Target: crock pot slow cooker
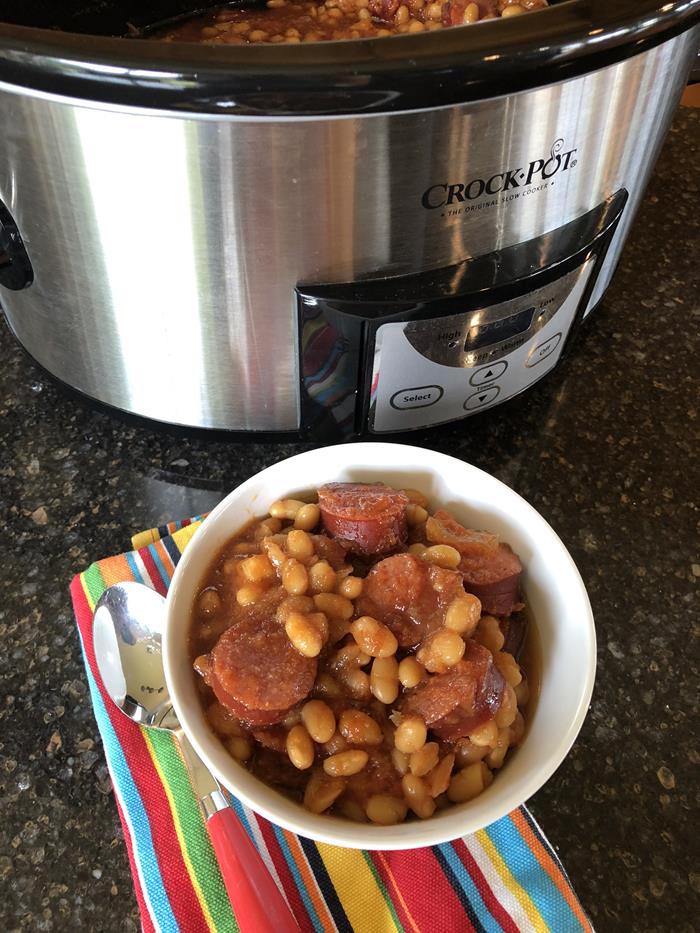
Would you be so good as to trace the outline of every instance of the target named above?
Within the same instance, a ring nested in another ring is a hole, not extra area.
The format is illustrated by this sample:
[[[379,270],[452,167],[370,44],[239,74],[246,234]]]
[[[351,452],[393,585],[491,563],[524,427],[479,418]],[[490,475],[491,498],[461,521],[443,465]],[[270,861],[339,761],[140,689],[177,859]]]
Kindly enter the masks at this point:
[[[538,13],[431,33],[359,41],[227,48],[120,38],[130,24],[158,20],[165,4],[128,2],[0,2],[0,300],[14,334],[39,363],[62,381],[111,406],[172,424],[246,431],[299,431],[325,439],[408,430],[480,413],[525,390],[557,365],[581,319],[601,301],[698,48],[700,0],[570,0]]]

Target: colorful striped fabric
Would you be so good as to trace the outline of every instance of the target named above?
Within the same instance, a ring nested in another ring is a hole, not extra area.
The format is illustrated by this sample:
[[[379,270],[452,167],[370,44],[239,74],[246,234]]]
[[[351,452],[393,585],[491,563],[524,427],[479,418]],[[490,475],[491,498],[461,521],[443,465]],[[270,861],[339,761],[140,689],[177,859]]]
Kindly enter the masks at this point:
[[[295,913],[302,931],[357,931],[361,933],[421,933],[550,931],[576,933],[592,929],[557,857],[526,809],[521,808],[476,834],[448,844],[411,851],[370,852],[341,849],[298,837],[269,823],[235,799],[230,800]],[[71,589],[92,699],[123,828],[144,930],[189,933],[229,933],[238,929],[179,750],[170,734],[146,730],[129,721],[113,706],[98,679],[90,627],[95,604],[107,585],[135,579],[165,595],[176,562],[202,521],[193,519],[135,536],[133,551],[97,562],[73,581]]]

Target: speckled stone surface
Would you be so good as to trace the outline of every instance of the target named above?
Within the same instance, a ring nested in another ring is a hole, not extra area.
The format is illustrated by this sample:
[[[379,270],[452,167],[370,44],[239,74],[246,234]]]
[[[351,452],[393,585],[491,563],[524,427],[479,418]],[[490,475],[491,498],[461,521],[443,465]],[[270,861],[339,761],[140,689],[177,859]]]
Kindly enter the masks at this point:
[[[411,437],[412,442],[448,452],[494,473],[528,499],[555,528],[575,558],[590,593],[599,639],[597,684],[590,713],[570,756],[530,806],[558,852],[597,930],[692,933],[700,915],[700,865],[697,828],[698,625],[697,588],[700,571],[697,531],[698,382],[700,351],[698,327],[700,111],[680,110],[609,293],[564,365],[526,395],[479,418]],[[241,443],[139,424],[100,411],[56,388],[19,348],[3,323],[0,327],[0,499],[3,511],[3,556],[0,567],[0,930],[133,931],[139,924],[121,830],[89,700],[67,589],[71,577],[94,559],[126,548],[131,532],[209,508],[231,487],[262,467],[304,448],[302,444]]]

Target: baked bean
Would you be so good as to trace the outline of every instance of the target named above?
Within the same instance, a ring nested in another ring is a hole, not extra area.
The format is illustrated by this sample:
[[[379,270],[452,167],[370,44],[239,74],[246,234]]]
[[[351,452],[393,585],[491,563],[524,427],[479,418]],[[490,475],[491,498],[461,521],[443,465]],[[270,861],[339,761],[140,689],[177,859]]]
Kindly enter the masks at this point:
[[[298,612],[304,614],[309,614],[315,611],[315,606],[312,599],[306,596],[288,596],[280,604],[277,610],[276,616],[278,621],[282,624],[284,624],[289,615],[293,612]]]
[[[292,499],[286,499],[273,502],[269,510],[270,515],[276,518],[288,520],[295,520],[298,513],[306,504],[298,500]],[[254,39],[254,33],[251,33],[249,38]]]
[[[295,708],[288,713],[282,721],[282,725],[285,729],[290,730],[301,722],[301,712],[299,709]]]
[[[285,630],[290,641],[301,654],[307,657],[317,657],[323,647],[323,638],[319,627],[313,622],[311,616],[296,612],[292,612],[287,618],[285,625]]]
[[[441,20],[442,14],[442,2],[431,2],[426,9],[426,14],[430,21],[437,23]]]
[[[337,809],[346,818],[356,822],[367,823],[367,818],[364,809],[357,800],[349,797],[343,797],[338,802]]]
[[[206,717],[212,727],[217,734],[221,736],[242,736],[244,732],[239,722],[228,709],[219,702],[215,701],[206,709]]]
[[[383,658],[379,657],[374,659],[370,674],[370,687],[373,695],[381,702],[388,705],[393,703],[397,698],[399,690],[399,682],[398,675],[399,665],[394,656]]]
[[[314,741],[322,744],[328,742],[332,737],[336,728],[335,716],[331,708],[324,702],[320,700],[311,700],[304,705],[301,711],[301,718],[308,733]]]
[[[427,783],[431,797],[436,798],[445,792],[449,785],[455,760],[455,753],[448,753],[431,771],[427,777]]]
[[[441,544],[437,544],[427,548],[421,556],[430,562],[446,569],[456,569],[459,565],[461,561],[461,554],[457,549],[449,545]]]
[[[458,597],[448,606],[444,624],[446,628],[465,636],[471,635],[478,625],[481,614],[481,601],[475,596],[466,593]]]
[[[256,540],[279,533],[282,527],[282,523],[278,518],[269,517],[260,523],[255,530],[255,536]]]
[[[306,786],[304,797],[304,806],[311,812],[317,814],[322,813],[330,807],[345,789],[346,784],[343,779],[327,775],[322,769],[313,772]]]
[[[473,636],[475,640],[487,648],[494,656],[500,651],[504,643],[504,636],[501,630],[499,620],[492,616],[487,615],[482,617],[476,630]]]
[[[317,608],[328,616],[340,618],[346,620],[351,619],[354,611],[353,605],[351,601],[340,595],[328,592],[323,592],[314,596],[314,602]]]
[[[364,582],[361,578],[350,575],[341,581],[338,586],[338,592],[344,597],[350,600],[355,600],[362,594]]]
[[[229,738],[225,744],[228,751],[237,761],[243,762],[249,759],[252,754],[252,747],[251,743],[246,737],[235,735]]]
[[[337,670],[352,667],[362,667],[369,663],[372,658],[355,642],[342,647],[337,651],[331,663],[332,667]]]
[[[490,753],[490,746],[476,746],[467,739],[461,739],[456,750],[456,759],[459,766],[464,768],[468,765],[482,760]]]
[[[517,713],[517,700],[514,689],[508,684],[506,684],[501,704],[494,718],[499,729],[509,727],[513,722]]]
[[[408,656],[399,663],[398,674],[399,679],[404,688],[409,689],[421,682],[425,675],[425,668],[412,656]]]
[[[469,739],[474,745],[494,747],[498,737],[498,728],[494,720],[492,719],[469,735]]]
[[[495,665],[509,685],[513,687],[517,686],[522,679],[520,667],[515,659],[510,653],[501,651],[494,655],[494,661]]]
[[[427,508],[429,501],[427,497],[421,492],[415,489],[408,488],[400,490],[405,494],[409,500],[409,502],[425,508]]]
[[[315,755],[314,746],[311,737],[306,729],[303,725],[295,725],[290,731],[287,736],[286,743],[286,748],[289,759],[296,768],[300,770],[305,770],[311,767],[313,763]]]
[[[497,740],[495,746],[485,758],[486,763],[490,769],[497,769],[502,766],[510,744],[510,729],[506,728],[499,731]]]
[[[528,704],[530,697],[530,689],[528,681],[525,676],[521,681],[514,689],[518,706],[523,707]]]
[[[240,587],[236,593],[236,599],[239,605],[244,606],[254,605],[260,598],[265,591],[265,587],[259,583],[249,583]]]
[[[309,581],[307,569],[304,565],[294,558],[288,558],[283,565],[282,570],[282,584],[290,595],[303,595],[307,590]]]
[[[264,554],[260,554],[248,558],[242,561],[240,566],[243,574],[249,582],[255,583],[276,578],[276,571],[268,557]]]
[[[407,812],[407,807],[406,803],[398,798],[388,795],[378,794],[370,797],[366,805],[366,813],[370,821],[382,825],[394,825],[403,821]]]
[[[424,558],[427,551],[427,546],[421,543],[414,543],[409,546],[408,552],[420,558]]]
[[[323,763],[323,767],[326,774],[335,777],[344,777],[353,775],[359,773],[366,765],[369,757],[366,751],[359,749],[348,749],[350,750],[340,752],[325,759]]]
[[[525,732],[525,722],[522,714],[518,711],[513,723],[510,727],[510,741],[511,745],[516,745],[521,742]]]
[[[287,552],[290,556],[300,561],[305,561],[312,557],[315,553],[313,540],[306,530],[294,529],[288,532],[286,546]]]
[[[510,4],[504,8],[501,14],[503,18],[524,14],[526,11],[524,8],[517,4]]]
[[[327,742],[323,744],[323,749],[326,755],[330,756],[346,750],[349,746],[346,740],[339,732],[335,732]]]
[[[411,773],[419,777],[423,777],[437,765],[439,758],[439,746],[437,742],[427,742],[421,748],[410,755],[409,766]]]
[[[480,794],[485,789],[487,766],[482,762],[477,762],[466,767],[451,778],[447,793],[448,799],[454,803],[461,803],[471,800]]]
[[[355,640],[362,650],[372,657],[386,658],[394,655],[398,647],[398,642],[395,636],[387,626],[370,616],[362,616],[351,623],[351,631]]]
[[[379,725],[373,718],[363,711],[355,709],[348,709],[341,714],[338,725],[339,731],[350,744],[357,745],[380,745],[383,738],[382,731]]]
[[[339,697],[342,692],[340,686],[334,678],[326,672],[322,672],[317,678],[314,688],[314,693],[318,695],[333,698]]]
[[[193,667],[198,674],[206,681],[210,675],[211,669],[211,663],[210,656],[206,654],[197,656],[193,663]]]
[[[206,588],[200,595],[198,601],[198,609],[200,613],[206,616],[214,614],[220,609],[222,604],[220,596],[216,589],[212,588]]]
[[[354,698],[358,700],[368,700],[371,696],[370,678],[366,672],[356,668],[346,669],[340,676],[346,687]]]
[[[409,756],[394,746],[391,753],[392,762],[397,772],[401,775],[403,775],[407,773],[409,769]]]
[[[409,526],[414,527],[425,523],[429,517],[426,509],[419,505],[413,503],[409,503],[406,508],[406,519]]]
[[[317,504],[306,504],[301,507],[296,514],[294,520],[294,527],[308,532],[314,529],[318,525],[320,518],[320,510]]]
[[[466,6],[463,16],[463,24],[471,24],[479,20],[480,13],[478,3],[472,2]]]
[[[426,784],[421,778],[411,774],[406,774],[402,780],[402,789],[407,803],[410,808],[419,818],[424,819],[429,818],[434,813],[436,806],[434,801],[428,791]]]
[[[423,720],[416,716],[407,716],[402,718],[396,729],[394,737],[394,745],[401,751],[407,754],[411,754],[422,748],[426,741],[427,735],[427,728]]]
[[[435,633],[424,640],[416,654],[416,658],[430,673],[442,673],[459,662],[465,653],[465,643],[462,637],[454,631],[443,629]]]
[[[332,593],[336,586],[337,582],[337,577],[335,572],[329,563],[324,560],[320,560],[311,566],[308,571],[310,592],[314,594]]]
[[[262,547],[266,554],[278,573],[281,573],[282,568],[287,560],[287,556],[279,543],[271,539],[265,538],[262,542]]]

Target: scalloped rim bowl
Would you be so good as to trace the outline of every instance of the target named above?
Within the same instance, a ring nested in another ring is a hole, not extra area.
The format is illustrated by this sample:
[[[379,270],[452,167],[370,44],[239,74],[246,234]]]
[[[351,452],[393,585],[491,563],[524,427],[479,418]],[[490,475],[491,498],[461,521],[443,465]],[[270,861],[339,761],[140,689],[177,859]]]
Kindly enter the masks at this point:
[[[594,623],[586,590],[572,558],[552,528],[524,499],[494,477],[464,462],[431,450],[390,443],[358,443],[314,449],[274,464],[237,487],[213,510],[188,546],[178,564],[167,596],[167,616],[163,648],[166,679],[180,722],[195,749],[213,774],[245,804],[277,825],[307,837],[334,845],[370,849],[405,849],[438,844],[479,830],[521,805],[547,781],[568,753],[586,716],[595,678],[596,646]],[[466,525],[495,532],[518,553],[524,566],[523,590],[539,635],[541,655],[541,688],[523,743],[509,758],[488,789],[474,800],[442,810],[426,821],[415,820],[389,827],[355,823],[338,817],[312,814],[254,776],[228,754],[208,725],[195,686],[187,645],[191,608],[202,578],[222,546],[251,518],[265,514],[274,500],[333,481],[381,481],[399,487],[416,488],[428,495],[433,505],[448,508]]]

